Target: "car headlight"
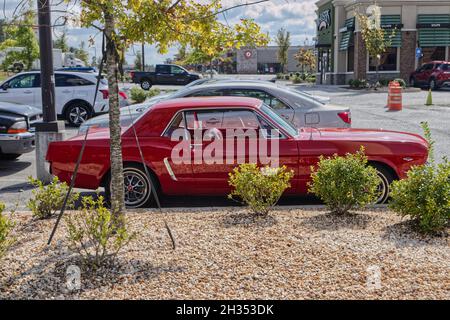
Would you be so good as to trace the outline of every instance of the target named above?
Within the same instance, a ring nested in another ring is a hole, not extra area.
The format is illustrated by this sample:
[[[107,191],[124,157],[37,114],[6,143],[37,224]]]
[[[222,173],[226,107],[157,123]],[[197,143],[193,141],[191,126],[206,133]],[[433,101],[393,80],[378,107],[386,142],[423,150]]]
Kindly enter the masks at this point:
[[[19,121],[15,123],[8,129],[7,133],[10,134],[15,134],[27,132],[28,128],[27,122],[25,121]]]

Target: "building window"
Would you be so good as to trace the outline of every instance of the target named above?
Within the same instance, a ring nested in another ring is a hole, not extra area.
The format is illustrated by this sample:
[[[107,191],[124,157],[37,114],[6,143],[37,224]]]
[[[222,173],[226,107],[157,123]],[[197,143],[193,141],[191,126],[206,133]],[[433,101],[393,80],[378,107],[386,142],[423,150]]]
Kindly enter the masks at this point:
[[[385,53],[382,54],[380,60],[379,71],[397,71],[397,48],[393,47],[387,49]],[[376,70],[376,64],[377,62],[375,58],[369,57],[369,72],[375,72]]]
[[[352,46],[348,48],[347,53],[347,72],[354,72],[354,46]]]
[[[442,61],[446,60],[446,48],[444,47],[425,47],[421,49],[423,54],[422,58],[421,63],[427,63],[433,61]]]

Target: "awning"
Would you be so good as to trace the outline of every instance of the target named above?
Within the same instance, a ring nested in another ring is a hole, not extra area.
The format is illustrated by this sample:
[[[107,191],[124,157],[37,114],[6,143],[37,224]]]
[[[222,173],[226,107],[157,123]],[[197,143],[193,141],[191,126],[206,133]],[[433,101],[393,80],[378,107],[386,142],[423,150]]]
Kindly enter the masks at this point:
[[[399,15],[382,15],[381,18],[381,28],[385,30],[384,31],[385,41],[388,41],[390,38],[391,43],[390,47],[401,47],[402,38],[401,33],[401,28],[403,27],[401,23],[401,16]]]
[[[450,46],[450,15],[446,14],[432,15],[419,15],[418,18],[417,28],[419,29],[419,45],[422,47]]]
[[[348,50],[349,47],[353,46],[353,39],[355,22],[355,18],[350,18],[345,21],[345,23],[344,27],[339,30],[340,32],[340,37],[341,37],[339,45],[339,50],[342,51]]]

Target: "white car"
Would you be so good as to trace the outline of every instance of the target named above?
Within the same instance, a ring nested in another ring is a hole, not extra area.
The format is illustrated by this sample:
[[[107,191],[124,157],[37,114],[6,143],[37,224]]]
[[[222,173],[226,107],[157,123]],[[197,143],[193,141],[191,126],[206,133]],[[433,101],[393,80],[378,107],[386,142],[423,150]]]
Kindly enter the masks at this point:
[[[55,71],[55,103],[58,116],[68,121],[71,126],[78,126],[88,119],[98,114],[105,113],[109,110],[108,96],[109,96],[107,80],[101,77],[97,96],[94,104],[95,91],[98,75],[94,73],[81,72]],[[33,71],[20,73],[4,81],[0,86],[0,102],[12,102],[30,105],[42,109],[42,104],[40,82],[40,71]],[[119,91],[120,107],[128,105],[128,101],[126,93]]]

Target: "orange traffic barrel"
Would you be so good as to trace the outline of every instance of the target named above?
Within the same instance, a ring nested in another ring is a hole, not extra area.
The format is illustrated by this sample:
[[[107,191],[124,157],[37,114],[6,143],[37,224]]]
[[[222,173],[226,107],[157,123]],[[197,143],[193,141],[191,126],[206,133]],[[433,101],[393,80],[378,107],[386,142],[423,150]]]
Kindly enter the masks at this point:
[[[390,111],[398,111],[402,110],[402,88],[398,82],[396,81],[392,81],[389,83],[388,92],[388,100],[387,105]]]

